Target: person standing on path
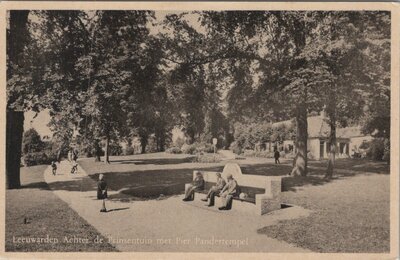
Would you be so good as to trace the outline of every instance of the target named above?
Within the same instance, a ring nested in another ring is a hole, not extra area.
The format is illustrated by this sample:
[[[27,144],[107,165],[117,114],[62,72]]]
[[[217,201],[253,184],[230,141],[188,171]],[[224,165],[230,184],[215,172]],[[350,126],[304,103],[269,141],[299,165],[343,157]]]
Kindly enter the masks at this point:
[[[108,197],[107,192],[107,184],[105,180],[104,179],[104,175],[100,173],[99,178],[97,192],[97,198],[102,200],[102,210],[101,208],[100,212],[107,212],[105,204],[105,199]]]
[[[275,160],[275,164],[279,164],[278,163],[280,164],[279,157],[280,159],[280,154],[278,150],[279,149],[275,150],[274,155]]]

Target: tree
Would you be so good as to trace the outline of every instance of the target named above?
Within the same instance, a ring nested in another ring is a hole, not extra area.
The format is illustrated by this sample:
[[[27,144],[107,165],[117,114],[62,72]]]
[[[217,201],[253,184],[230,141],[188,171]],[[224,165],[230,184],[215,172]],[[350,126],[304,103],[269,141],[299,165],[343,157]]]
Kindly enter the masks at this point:
[[[388,76],[388,68],[386,72],[381,66],[380,60],[375,60],[372,62],[371,57],[375,57],[381,53],[390,50],[381,44],[389,41],[390,34],[384,29],[389,28],[388,17],[384,12],[324,12],[320,24],[313,41],[314,45],[313,52],[321,53],[320,58],[323,62],[327,71],[325,83],[321,88],[320,92],[325,104],[330,130],[329,144],[330,148],[329,157],[325,178],[330,179],[333,174],[335,160],[336,146],[336,129],[337,125],[345,126],[352,122],[359,123],[359,118],[363,117],[364,112],[362,108],[368,103],[370,93],[376,91],[376,89],[388,89],[388,82],[384,83]],[[383,87],[370,87],[375,82],[376,86],[379,81]],[[375,78],[370,76],[377,75],[375,71],[382,71]],[[375,46],[377,38],[379,41],[379,47]],[[384,55],[379,57],[384,60]],[[375,26],[379,23],[379,28]]]
[[[25,155],[29,153],[39,152],[43,150],[45,145],[37,131],[33,128],[32,128],[24,132],[23,139],[22,147],[22,151]]]
[[[81,71],[82,77],[89,86],[89,90],[85,100],[84,115],[88,118],[87,127],[92,135],[99,139],[105,139],[105,162],[109,164],[109,141],[117,141],[128,135],[126,124],[131,125],[131,117],[138,105],[137,100],[143,96],[139,97],[141,86],[138,79],[143,75],[141,68],[145,67],[146,61],[140,53],[146,49],[146,42],[149,31],[145,26],[152,13],[145,11],[97,11],[95,15],[96,19],[95,24],[92,28],[91,46],[89,54],[81,58],[77,65]],[[150,101],[145,99],[141,102]]]
[[[22,58],[24,47],[29,43],[29,35],[27,32],[27,28],[29,11],[23,10],[24,11],[11,10],[8,14],[9,27],[7,29],[7,98],[6,143],[6,175],[7,189],[20,188],[20,164],[22,140],[24,116],[23,115],[23,107],[19,100],[19,88],[12,89],[10,86],[10,81],[18,77],[20,67],[23,66],[23,58]],[[19,86],[23,87],[23,83]]]

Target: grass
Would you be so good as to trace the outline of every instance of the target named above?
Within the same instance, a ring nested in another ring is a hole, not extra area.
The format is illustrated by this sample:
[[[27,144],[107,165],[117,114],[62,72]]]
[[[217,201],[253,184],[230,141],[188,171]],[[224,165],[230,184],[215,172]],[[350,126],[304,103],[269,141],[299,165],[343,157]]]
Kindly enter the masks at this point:
[[[312,210],[311,215],[305,218],[284,221],[272,226],[268,226],[258,230],[259,233],[318,252],[374,253],[389,252],[390,238],[390,188],[389,166],[382,162],[374,162],[366,160],[337,159],[334,180],[328,181],[323,179],[325,173],[326,161],[309,161],[309,172],[307,177],[284,177],[282,197],[284,203],[296,205]],[[92,160],[81,160],[80,165],[89,173],[92,178],[97,179],[99,173],[104,173],[110,188],[120,192],[110,199],[122,200],[153,199],[162,194],[166,196],[183,193],[184,183],[191,182],[193,170],[222,171],[225,162],[204,164],[191,162],[181,155],[177,157],[170,154],[166,157],[159,155],[138,155],[120,158],[111,158],[111,164],[96,163]],[[243,174],[249,174],[273,176],[283,176],[291,171],[291,160],[282,161],[282,165],[274,165],[273,160],[265,159],[247,158],[243,160],[234,161],[240,164]]]
[[[20,189],[6,191],[6,222],[5,233],[6,237],[5,250],[10,252],[73,252],[82,251],[87,252],[108,251],[117,251],[113,246],[107,243],[96,244],[91,242],[87,243],[68,243],[64,238],[70,239],[75,237],[78,238],[86,238],[91,241],[98,236],[103,238],[97,230],[91,226],[49,189],[43,178],[43,173],[47,165],[36,166],[21,168],[21,184],[24,186]],[[58,239],[58,243],[24,243],[12,242],[22,237],[39,238],[44,238],[48,237]],[[23,222],[26,218],[26,224]]]
[[[314,211],[308,218],[283,221],[276,225],[262,228],[258,232],[267,236],[288,242],[317,252],[334,253],[340,252],[345,253],[381,253],[390,251],[390,179],[388,175],[376,175],[362,175],[350,178],[339,179],[321,186],[306,186],[294,191],[282,193],[284,202],[289,204],[298,205]]]

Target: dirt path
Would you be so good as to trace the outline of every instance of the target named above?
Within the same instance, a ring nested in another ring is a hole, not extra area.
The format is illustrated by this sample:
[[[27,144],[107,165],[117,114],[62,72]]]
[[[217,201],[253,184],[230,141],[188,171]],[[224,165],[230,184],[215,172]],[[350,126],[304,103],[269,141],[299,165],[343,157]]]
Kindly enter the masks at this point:
[[[241,252],[310,252],[308,251],[257,233],[257,229],[266,226],[275,224],[280,220],[309,216],[309,211],[296,207],[285,209],[262,216],[244,215],[234,211],[227,211],[221,212],[214,209],[207,209],[199,203],[183,203],[180,195],[161,200],[136,201],[132,202],[107,201],[108,213],[100,213],[101,202],[96,199],[96,183],[80,167],[77,175],[70,174],[70,165],[66,162],[62,162],[58,170],[59,175],[52,176],[50,167],[45,171],[45,180],[53,191],[57,195],[108,239],[104,242],[109,242],[122,251],[159,251],[172,252],[176,251],[189,252],[230,252],[234,251]],[[109,191],[110,196],[117,192]]]

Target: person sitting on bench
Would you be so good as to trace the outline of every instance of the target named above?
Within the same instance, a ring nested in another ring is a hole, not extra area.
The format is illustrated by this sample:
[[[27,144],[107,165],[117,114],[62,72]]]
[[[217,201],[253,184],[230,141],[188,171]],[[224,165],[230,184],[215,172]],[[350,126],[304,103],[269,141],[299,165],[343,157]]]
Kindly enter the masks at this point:
[[[185,191],[185,199],[184,197],[183,201],[188,201],[193,200],[194,195],[195,191],[200,191],[204,189],[205,182],[204,181],[202,174],[198,171],[196,171],[196,177],[192,184],[187,187]]]
[[[236,196],[239,189],[238,185],[236,181],[233,177],[232,174],[228,174],[227,177],[227,182],[223,189],[222,189],[220,193],[220,197],[221,197],[223,202],[223,206],[218,208],[220,210],[227,210],[231,209],[232,201],[233,197]]]
[[[210,199],[210,200],[209,204],[206,205],[210,207],[213,206],[214,206],[215,200],[215,196],[221,192],[221,191],[224,187],[226,183],[224,179],[221,177],[221,173],[219,172],[216,173],[217,177],[216,185],[212,186],[208,192],[207,197],[201,200],[207,202],[209,197]]]

